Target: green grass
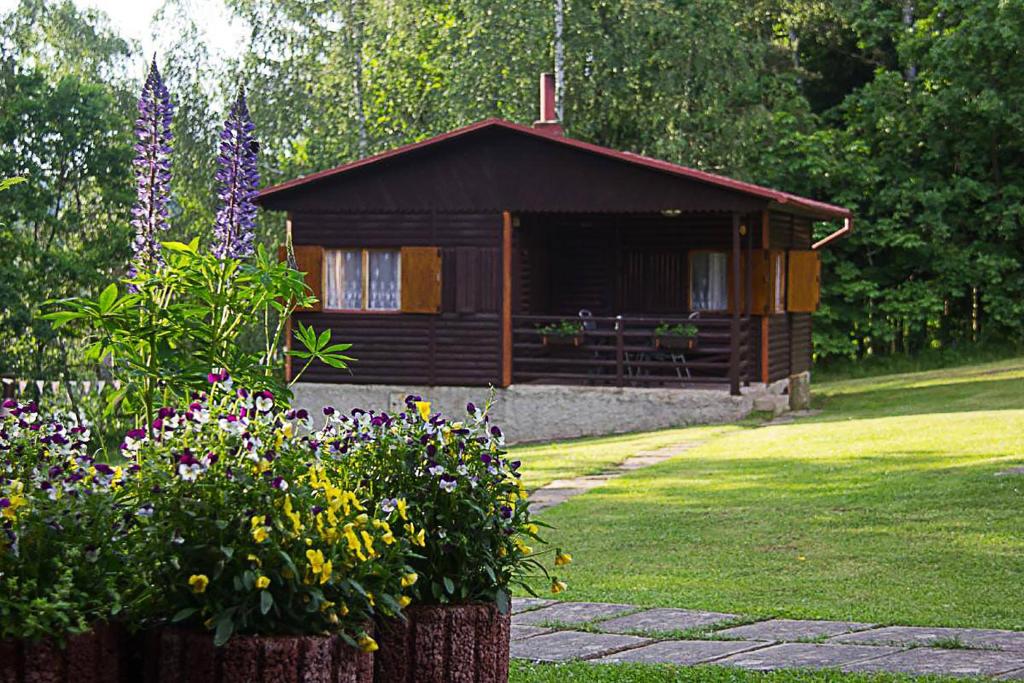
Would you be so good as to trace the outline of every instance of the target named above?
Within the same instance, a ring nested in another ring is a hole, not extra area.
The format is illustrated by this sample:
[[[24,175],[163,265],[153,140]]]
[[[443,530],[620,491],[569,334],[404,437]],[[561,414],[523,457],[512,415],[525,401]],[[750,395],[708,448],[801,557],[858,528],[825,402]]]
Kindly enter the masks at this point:
[[[595,438],[586,438],[545,444],[516,446],[512,450],[512,455],[523,462],[523,478],[528,488],[532,490],[545,485],[556,479],[596,474],[610,470],[628,458],[639,453],[674,445],[684,441],[702,441],[740,428],[734,425],[715,425],[637,433]]]
[[[604,683],[912,683],[933,683],[959,681],[977,681],[982,679],[955,679],[931,676],[923,677],[913,677],[897,674],[846,674],[830,671],[782,671],[761,673],[723,667],[678,667],[667,665],[647,665],[625,664],[601,665],[582,663],[558,665],[536,665],[513,661],[510,674],[510,683],[560,683],[569,682]]]
[[[800,618],[854,619],[869,622],[1024,629],[1024,494],[1024,476],[995,477],[995,472],[1024,462],[1024,358],[952,370],[838,382],[816,387],[822,415],[790,424],[720,428],[703,445],[659,465],[627,475],[541,514],[540,518],[556,527],[549,540],[573,553],[576,562],[561,574],[571,588],[559,598],[618,602]],[[591,456],[570,461],[565,474],[614,460],[615,443],[640,443],[646,436],[588,440],[583,446]],[[535,481],[560,475],[556,453],[576,446],[533,448],[544,472]],[[682,441],[699,430],[674,430],[671,437]],[[535,461],[522,453],[527,473]]]

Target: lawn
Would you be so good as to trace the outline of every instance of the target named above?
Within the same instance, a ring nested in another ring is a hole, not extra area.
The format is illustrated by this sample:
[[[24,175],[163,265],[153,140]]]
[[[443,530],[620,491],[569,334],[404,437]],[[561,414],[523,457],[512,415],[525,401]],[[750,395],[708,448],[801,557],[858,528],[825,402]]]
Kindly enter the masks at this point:
[[[755,616],[850,619],[881,623],[1014,628],[1024,629],[1024,599],[1019,586],[1024,573],[1024,476],[994,476],[1001,470],[1024,462],[1024,359],[950,370],[838,382],[815,388],[823,414],[786,425],[688,429],[516,450],[526,470],[539,469],[530,484],[611,464],[650,439],[663,444],[701,434],[709,440],[683,455],[634,473],[543,513],[540,518],[556,527],[549,540],[573,552],[575,563],[564,573],[571,590],[558,597],[726,611]],[[561,453],[571,454],[564,471],[558,471]]]
[[[980,679],[956,679],[937,677],[911,677],[898,674],[845,674],[828,671],[785,671],[761,673],[723,667],[679,667],[664,665],[640,665],[630,664],[598,665],[586,663],[579,663],[560,665],[534,665],[521,662],[513,662],[509,683],[560,683],[576,681],[590,683],[932,683],[975,680]]]
[[[513,454],[527,464],[523,476],[528,488],[532,490],[545,485],[555,479],[595,474],[607,471],[631,456],[683,442],[700,442],[740,428],[734,425],[713,425],[602,437],[515,447]]]

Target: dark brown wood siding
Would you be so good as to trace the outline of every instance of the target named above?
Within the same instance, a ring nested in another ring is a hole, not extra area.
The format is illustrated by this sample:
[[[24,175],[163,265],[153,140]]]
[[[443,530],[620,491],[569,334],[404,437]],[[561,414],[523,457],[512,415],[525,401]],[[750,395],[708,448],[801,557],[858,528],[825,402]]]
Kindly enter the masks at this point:
[[[808,313],[795,313],[790,315],[791,370],[791,375],[811,370],[812,360],[812,316]]]
[[[329,248],[396,248],[404,246],[439,246],[442,254],[442,305],[440,314],[322,312],[296,314],[294,319],[318,330],[330,329],[334,339],[353,344],[350,354],[357,358],[350,373],[316,365],[303,374],[303,382],[386,383],[483,386],[500,381],[500,321],[499,314],[501,283],[500,259],[501,219],[500,213],[377,213],[359,214],[303,211],[292,214],[293,241],[297,244],[314,244]]]
[[[769,316],[769,381],[774,381],[786,378],[791,374],[791,361],[789,319],[787,314]]]
[[[772,316],[769,335],[770,380],[775,381],[810,369],[812,360],[811,314],[803,313],[788,313],[784,315]],[[812,220],[802,216],[773,211],[770,216],[769,236],[771,249],[804,250],[811,248],[812,238]]]
[[[694,211],[759,211],[768,204],[768,200],[559,144],[554,141],[505,130],[483,130],[473,136],[414,151],[305,186],[263,199],[262,206],[274,210],[337,210],[340,206],[355,212],[402,212],[434,209],[447,212],[484,211],[657,212],[667,208]]]

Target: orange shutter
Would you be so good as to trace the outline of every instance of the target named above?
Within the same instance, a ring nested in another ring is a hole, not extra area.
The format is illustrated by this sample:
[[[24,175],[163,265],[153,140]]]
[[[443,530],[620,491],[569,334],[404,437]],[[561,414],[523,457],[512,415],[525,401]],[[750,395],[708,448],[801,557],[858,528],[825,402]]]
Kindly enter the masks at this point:
[[[751,252],[752,261],[751,266],[751,315],[766,315],[769,311],[772,293],[772,271],[769,250],[757,249]]]
[[[293,245],[294,253],[298,270],[305,273],[305,282],[317,300],[312,306],[300,310],[321,311],[323,306],[323,270],[324,250],[321,246]]]
[[[442,278],[440,249],[436,247],[402,247],[401,252],[401,286],[400,295],[402,311],[412,313],[439,313],[441,306],[441,290]]]
[[[788,252],[787,310],[794,313],[803,312],[814,312],[818,307],[820,299],[820,254],[815,251],[795,251]]]

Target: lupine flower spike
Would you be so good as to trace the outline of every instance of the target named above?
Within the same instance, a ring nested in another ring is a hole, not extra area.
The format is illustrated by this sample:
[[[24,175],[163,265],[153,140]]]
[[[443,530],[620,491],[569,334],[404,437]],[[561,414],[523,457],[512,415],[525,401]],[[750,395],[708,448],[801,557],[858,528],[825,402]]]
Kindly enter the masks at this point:
[[[216,216],[214,254],[219,258],[245,258],[254,254],[254,232],[256,212],[255,199],[259,182],[257,163],[258,144],[252,135],[254,128],[246,103],[244,92],[241,88],[230,110],[222,132],[218,158],[219,169],[216,175],[219,186],[218,196],[222,204]]]
[[[171,175],[171,125],[173,110],[168,91],[162,80],[154,56],[138,104],[139,115],[135,127],[136,143],[134,147],[136,154],[133,164],[137,183],[137,200],[133,210],[132,224],[135,229],[131,270],[133,276],[139,269],[162,265],[159,235],[168,228],[168,206]]]

